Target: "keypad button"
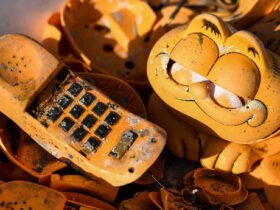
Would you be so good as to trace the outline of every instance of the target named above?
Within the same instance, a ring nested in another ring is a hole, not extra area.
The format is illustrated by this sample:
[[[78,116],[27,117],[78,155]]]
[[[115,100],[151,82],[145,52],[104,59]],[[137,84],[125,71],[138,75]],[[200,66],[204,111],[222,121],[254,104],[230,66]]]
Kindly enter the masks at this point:
[[[96,152],[98,147],[100,146],[101,142],[101,141],[96,138],[92,137],[91,137],[83,144],[82,148],[82,152],[86,154],[88,154],[92,152]]]
[[[59,127],[63,129],[65,131],[69,131],[74,124],[74,123],[70,118],[66,117],[61,121],[61,124],[60,122]]]
[[[96,115],[101,116],[106,110],[108,108],[107,105],[103,104],[105,103],[99,102],[98,102],[92,110]]]
[[[114,148],[110,151],[109,156],[119,159],[123,157],[123,156],[126,152],[131,146],[137,138],[138,136],[138,134],[131,130],[127,130],[122,136],[120,140]]]
[[[98,120],[92,115],[87,115],[83,121],[82,122],[83,125],[90,129],[96,122]]]
[[[79,105],[75,105],[71,110],[70,113],[74,118],[78,119],[84,112],[85,111],[84,108],[83,108],[80,106]]]
[[[69,89],[68,90],[68,91],[71,95],[76,96],[82,91],[83,87],[77,83],[73,83]]]
[[[72,135],[72,136],[76,141],[80,141],[86,136],[88,132],[81,126],[76,129],[75,130]]]
[[[61,109],[57,107],[52,107],[52,108],[48,110],[47,114],[46,114],[48,118],[49,119],[54,122],[54,121],[58,119],[62,113],[63,113]]]
[[[99,137],[102,139],[102,138],[106,137],[111,130],[112,129],[108,126],[104,124],[101,124],[95,131],[94,133]]]
[[[86,106],[88,106],[97,98],[95,96],[89,93],[85,93],[81,99],[80,98],[80,102]]]
[[[117,113],[113,112],[110,112],[108,116],[105,118],[105,123],[106,121],[109,125],[113,126],[120,118],[120,117]]]
[[[64,109],[66,109],[73,101],[74,100],[70,97],[66,95],[64,95],[58,99],[58,104]]]

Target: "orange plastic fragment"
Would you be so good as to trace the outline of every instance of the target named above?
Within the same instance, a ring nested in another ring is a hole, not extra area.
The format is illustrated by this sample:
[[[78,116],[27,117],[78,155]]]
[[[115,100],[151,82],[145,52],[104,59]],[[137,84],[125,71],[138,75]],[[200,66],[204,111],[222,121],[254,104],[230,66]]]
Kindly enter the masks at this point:
[[[10,162],[7,163],[6,161],[4,162],[0,161],[0,174],[1,180],[6,181],[20,180],[31,181],[35,181],[35,178],[26,172],[22,169]],[[0,156],[4,154],[0,153]]]
[[[246,188],[246,189],[253,190],[259,189],[263,189],[265,185],[265,183],[262,179],[263,175],[263,170],[260,165],[259,163],[257,166],[253,168],[251,172],[242,174],[241,173],[240,177]]]
[[[247,196],[249,197],[241,204],[236,207],[235,210],[246,210],[251,209],[266,210],[265,206],[262,203],[258,197],[259,196],[255,193],[251,193]]]
[[[186,190],[190,192],[190,193],[197,192],[197,196],[201,199],[210,204],[214,205],[221,204],[232,205],[236,205],[242,203],[248,197],[248,192],[245,188],[240,178],[233,174],[217,171],[201,168],[200,168],[188,174],[184,177],[184,181]]]
[[[45,26],[42,37],[42,45],[52,53],[52,54],[57,55],[59,54],[59,44],[62,38],[62,35],[60,29],[60,15],[59,13],[56,13],[52,14],[47,23]]]
[[[171,192],[166,190],[167,189],[161,189],[160,192],[160,196],[162,201],[163,207],[164,210],[182,209],[190,210],[193,209],[193,205],[187,202],[187,199],[186,201],[183,195],[181,195],[177,196]],[[173,192],[177,193],[179,192],[175,191]]]
[[[0,131],[0,146],[6,155],[9,160],[20,168],[34,177],[38,178],[49,175],[56,171],[66,167],[67,165],[62,162],[57,160],[43,149],[26,134],[10,121],[5,117],[1,124]],[[16,145],[16,147],[12,147],[12,145]]]
[[[101,73],[109,74],[120,78],[132,84],[141,87],[148,85],[145,72],[145,64],[147,59],[146,46],[143,36],[151,29],[156,17],[154,13],[149,6],[145,2],[136,0],[114,1],[97,1],[96,5],[92,1],[69,0],[65,6],[61,14],[61,23],[67,37],[76,53],[83,59],[85,63]],[[126,24],[125,28],[121,28],[122,19],[130,22],[130,25]]]
[[[237,9],[231,14],[227,17],[222,18],[226,21],[229,22],[239,29],[243,29],[247,27],[251,24],[257,21],[271,12],[272,12],[277,5],[279,1],[277,0],[272,0],[268,1],[264,0],[255,0],[251,1],[243,0],[239,0]]]
[[[268,201],[270,205],[272,205],[275,210],[279,210],[280,208],[280,199],[279,201],[280,193],[280,188],[279,186],[275,186],[271,185],[272,186],[268,186],[264,188],[265,194]]]
[[[65,175],[61,176],[57,174],[54,174],[50,176],[48,186],[51,188],[61,191],[65,192],[66,191],[75,191],[92,195],[102,199],[103,200],[112,203],[115,199],[118,192],[119,187],[113,187],[107,183],[99,179],[90,179],[80,175]]]
[[[90,207],[93,209],[97,209],[112,210],[116,210],[115,208],[108,204],[94,197],[86,195],[73,192],[63,192],[63,193],[66,197],[67,198],[67,202],[75,205],[79,205],[85,207]]]
[[[248,30],[256,35],[261,39],[265,46],[267,48],[279,55],[280,55],[280,27],[278,23],[279,23],[280,19],[280,9],[277,10],[272,12],[266,16],[260,21],[256,22],[253,26],[249,27]]]
[[[158,210],[158,209],[154,204],[149,198],[148,193],[149,195],[149,193],[145,191],[143,192],[137,193],[135,196],[130,199],[122,201],[119,206],[119,210],[148,210],[146,209],[153,210]]]
[[[12,182],[8,182],[0,185],[0,202],[1,206],[0,208],[4,207],[4,209],[28,209],[55,210],[53,209],[59,210],[63,210],[66,202],[66,197],[61,193],[43,186],[34,183],[21,181],[14,181]]]
[[[279,174],[280,168],[280,153],[277,153],[277,154],[267,157],[262,160],[260,164],[262,169],[262,180],[266,182],[268,185],[277,186],[280,188],[280,178]]]
[[[189,9],[185,7],[180,8],[180,9],[177,14],[173,17],[173,13],[177,10],[177,6],[175,5],[169,5],[171,6],[166,6],[157,12],[158,19],[153,27],[152,31],[148,37],[149,39],[149,47],[152,48],[153,46],[159,38],[172,29],[181,25],[183,25],[189,23],[194,16],[196,15],[193,10]]]
[[[148,196],[151,200],[159,209],[163,209],[163,204],[160,196],[160,192],[154,191],[155,192],[150,192],[149,191]]]

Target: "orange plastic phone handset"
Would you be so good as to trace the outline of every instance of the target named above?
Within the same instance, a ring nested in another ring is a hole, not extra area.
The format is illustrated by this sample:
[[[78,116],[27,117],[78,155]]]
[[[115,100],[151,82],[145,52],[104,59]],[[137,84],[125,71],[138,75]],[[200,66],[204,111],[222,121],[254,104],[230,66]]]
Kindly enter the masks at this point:
[[[36,42],[24,36],[11,34],[0,37],[0,49],[1,53],[0,64],[0,90],[1,96],[0,111],[10,118],[18,125],[40,145],[55,157],[70,163],[75,167],[88,174],[99,177],[115,186],[123,185],[135,181],[151,166],[158,157],[164,147],[166,139],[164,130],[153,124],[125,110],[103,94],[92,85],[63,66],[59,61]]]
[[[234,29],[215,16],[208,14],[198,15],[187,27],[180,27],[171,31],[161,38],[154,47],[150,55],[148,63],[148,78],[154,90],[160,98],[185,120],[192,125],[205,132],[236,143],[247,144],[259,142],[277,132],[280,126],[280,109],[279,105],[280,95],[278,88],[280,81],[279,67],[280,61],[279,57],[266,50],[263,45],[256,37],[245,31],[234,32]]]

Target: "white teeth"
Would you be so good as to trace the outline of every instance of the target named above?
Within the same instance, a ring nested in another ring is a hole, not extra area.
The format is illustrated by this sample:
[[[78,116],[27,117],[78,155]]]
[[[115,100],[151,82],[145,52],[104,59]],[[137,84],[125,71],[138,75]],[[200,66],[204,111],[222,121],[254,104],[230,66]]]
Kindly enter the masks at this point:
[[[168,55],[164,53],[164,54],[159,55],[162,57],[160,57],[161,59],[161,64],[163,69],[167,70],[167,66],[169,61],[169,56]]]
[[[174,63],[171,68],[171,74],[173,74],[177,72],[185,69],[185,67],[177,63]]]
[[[218,102],[220,98],[222,98],[227,101],[228,106],[231,108],[237,108],[242,106],[242,103],[239,97],[227,90],[217,85],[215,85],[214,92],[213,96]]]
[[[191,75],[191,79],[192,83],[200,82],[205,81],[209,80],[208,79],[192,71],[193,70],[188,69],[185,67],[176,62],[176,63],[173,64],[171,68],[171,74],[174,74],[179,71],[185,71],[189,74]]]
[[[213,83],[213,89],[211,88],[212,95],[217,102],[218,103],[223,106],[225,107],[232,108],[237,108],[242,106],[243,105],[242,102],[238,96],[227,90]],[[183,66],[178,63],[174,63],[171,68],[170,73],[173,75],[178,72],[181,71],[185,71],[187,75],[188,74],[191,75],[190,78],[191,83],[196,83],[205,81],[209,81],[207,78],[202,76],[187,68]],[[162,65],[165,64],[166,59],[164,55],[162,58]]]

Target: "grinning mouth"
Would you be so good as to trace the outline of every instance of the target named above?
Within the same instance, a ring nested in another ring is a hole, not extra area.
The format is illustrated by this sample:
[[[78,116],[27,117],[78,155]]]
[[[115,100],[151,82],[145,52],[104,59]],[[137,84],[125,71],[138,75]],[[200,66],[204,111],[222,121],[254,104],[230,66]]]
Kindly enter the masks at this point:
[[[163,69],[165,70],[168,77],[170,79],[175,83],[181,86],[185,86],[187,90],[188,89],[190,85],[201,82],[205,82],[209,88],[210,97],[211,97],[216,104],[224,108],[239,108],[243,106],[248,102],[244,100],[244,99],[231,92],[209,80],[205,77],[182,65],[171,59],[168,55],[164,53],[165,54],[160,54],[161,56],[161,64]]]

